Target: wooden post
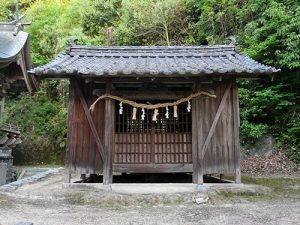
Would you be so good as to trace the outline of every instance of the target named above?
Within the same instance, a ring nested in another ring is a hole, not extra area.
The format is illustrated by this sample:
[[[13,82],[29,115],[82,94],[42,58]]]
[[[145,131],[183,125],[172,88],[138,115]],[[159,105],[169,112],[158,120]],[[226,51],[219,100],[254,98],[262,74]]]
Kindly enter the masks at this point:
[[[198,140],[197,115],[197,106],[196,108],[197,101],[196,99],[192,99],[192,154],[193,172],[193,183],[198,183],[198,155],[197,146]]]
[[[75,99],[75,95],[74,80],[70,79],[69,90],[68,106],[67,125],[67,145],[65,157],[65,181],[66,183],[70,183],[71,181],[71,163],[72,165],[71,158],[71,151],[73,139],[73,128],[74,120],[75,108],[74,103]]]
[[[105,124],[104,145],[104,154],[103,175],[103,185],[107,185],[111,184],[113,179],[112,174],[112,161],[113,145],[114,125],[114,101],[110,99],[106,98],[105,101]],[[106,92],[108,95],[111,91],[111,83],[107,83]]]
[[[232,85],[232,97],[233,117],[233,121],[234,143],[234,153],[235,177],[235,183],[241,183],[241,179],[240,160],[240,148],[239,129],[240,125],[239,112],[239,107],[238,90],[235,80]]]
[[[198,184],[203,184],[203,171],[202,158],[198,157],[202,154],[199,151],[201,148],[202,139],[203,139],[202,134],[202,124],[200,112],[200,99],[195,98],[197,99],[192,99],[192,152],[193,172],[193,183]],[[197,83],[195,88],[197,92],[201,89],[198,84]]]

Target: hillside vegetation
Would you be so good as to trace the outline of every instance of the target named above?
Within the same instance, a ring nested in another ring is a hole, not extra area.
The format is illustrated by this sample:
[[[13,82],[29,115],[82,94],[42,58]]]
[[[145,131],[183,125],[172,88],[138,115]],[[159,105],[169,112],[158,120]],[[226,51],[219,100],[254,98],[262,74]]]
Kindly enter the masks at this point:
[[[25,30],[31,34],[31,48],[34,65],[41,65],[46,63],[64,50],[69,41],[74,41],[78,44],[89,45],[180,45],[225,44],[229,36],[235,36],[241,50],[260,62],[282,69],[283,73],[271,80],[251,81],[240,81],[241,129],[242,145],[251,145],[259,140],[264,134],[272,134],[276,139],[278,148],[283,148],[288,157],[296,163],[300,163],[300,81],[299,77],[300,65],[300,6],[298,0],[20,0],[20,11],[28,13],[26,19],[34,21]],[[57,163],[62,162],[65,147],[66,131],[65,127],[67,82],[49,81],[44,81],[39,92],[31,97],[27,94],[12,95],[8,102],[5,115],[2,120],[14,121],[23,127],[24,144],[16,151],[19,162],[28,163],[38,162]],[[0,21],[13,19],[14,13],[14,0],[0,0]]]

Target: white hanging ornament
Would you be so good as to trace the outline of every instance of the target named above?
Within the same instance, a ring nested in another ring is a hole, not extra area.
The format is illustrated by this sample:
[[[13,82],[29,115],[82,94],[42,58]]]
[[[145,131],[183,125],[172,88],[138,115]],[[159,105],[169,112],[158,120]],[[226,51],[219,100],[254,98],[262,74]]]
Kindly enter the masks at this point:
[[[152,121],[156,121],[155,122],[157,121],[157,117],[159,113],[158,114],[158,109],[155,109],[154,112],[152,119]]]
[[[188,101],[187,110],[189,113],[191,110],[191,105],[190,101]]]
[[[166,119],[169,119],[169,109],[167,105],[166,110],[166,111],[165,115]]]
[[[178,116],[177,109],[177,105],[175,105],[173,106],[174,112],[174,118],[177,118]]]
[[[133,109],[132,120],[136,120],[136,118],[137,108],[134,107]]]
[[[123,113],[123,105],[121,101],[119,104],[119,114],[122,115]]]
[[[144,121],[145,117],[145,109],[143,107],[141,111],[142,111],[141,118],[141,120]]]

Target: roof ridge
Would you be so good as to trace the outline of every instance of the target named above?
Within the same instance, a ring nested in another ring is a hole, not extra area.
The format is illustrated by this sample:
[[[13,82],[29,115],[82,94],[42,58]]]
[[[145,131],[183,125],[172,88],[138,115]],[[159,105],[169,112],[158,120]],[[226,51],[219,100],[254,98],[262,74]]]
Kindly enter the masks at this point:
[[[156,45],[148,46],[95,46],[89,45],[91,46],[85,45],[69,45],[70,49],[86,49],[93,50],[112,49],[118,49],[122,50],[129,49],[131,50],[136,49],[147,50],[145,49],[162,50],[167,50],[186,49],[234,49],[235,46],[231,44],[227,44],[229,45],[192,45],[164,46],[154,46]]]
[[[71,45],[68,53],[64,55],[57,61],[52,62],[44,67],[40,67],[33,70],[32,73],[63,77],[74,76],[109,76],[130,75],[139,76],[143,73],[143,76],[160,76],[179,75],[194,76],[206,74],[228,74],[239,76],[248,74],[269,74],[273,72],[278,72],[278,70],[272,67],[268,67],[242,55],[238,51],[235,44],[231,43],[227,45],[184,46],[91,46]]]
[[[212,45],[190,46],[92,46],[72,45],[67,49],[66,53],[73,56],[75,55],[84,56],[103,56],[107,55],[114,56],[126,56],[124,55],[133,56],[140,56],[145,55],[150,57],[153,56],[164,56],[173,55],[180,56],[178,55],[187,56],[194,56],[199,55],[203,56],[207,55],[207,56],[211,55],[230,54],[236,54],[236,49],[234,45]]]

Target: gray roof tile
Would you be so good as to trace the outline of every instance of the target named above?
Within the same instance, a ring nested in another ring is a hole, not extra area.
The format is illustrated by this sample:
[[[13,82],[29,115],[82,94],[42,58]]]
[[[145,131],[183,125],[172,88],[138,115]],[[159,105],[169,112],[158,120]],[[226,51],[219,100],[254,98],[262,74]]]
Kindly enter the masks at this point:
[[[38,67],[30,71],[31,73],[48,77],[64,77],[83,76],[124,76],[128,75],[141,76],[151,76],[164,75],[169,76],[173,75],[190,76],[195,76],[205,74],[218,74],[243,75],[246,77],[251,74],[268,74],[281,71],[272,67],[261,64],[242,54],[237,51],[234,45],[215,45],[213,46],[114,46],[106,47],[84,46],[70,46],[69,50],[64,54],[60,55],[51,62],[43,66]]]

